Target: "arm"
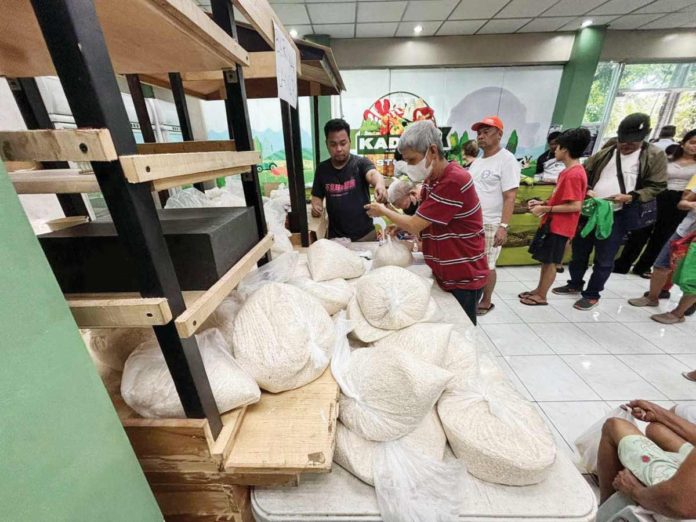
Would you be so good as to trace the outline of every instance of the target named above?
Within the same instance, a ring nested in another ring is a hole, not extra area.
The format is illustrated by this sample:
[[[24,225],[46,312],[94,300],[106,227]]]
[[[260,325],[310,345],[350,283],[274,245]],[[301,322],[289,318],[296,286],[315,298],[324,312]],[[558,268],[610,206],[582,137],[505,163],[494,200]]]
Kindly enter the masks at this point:
[[[366,211],[370,217],[376,217],[383,216],[387,218],[399,228],[413,235],[418,235],[421,231],[430,226],[430,222],[423,218],[417,215],[409,216],[392,210],[379,203],[372,203],[365,206]]]
[[[532,207],[531,211],[534,215],[539,217],[544,214],[549,213],[555,214],[560,213],[565,213],[580,212],[582,208],[582,201],[569,201],[562,204],[550,206],[546,205],[537,205]]]
[[[690,211],[696,209],[696,192],[688,191],[686,190],[677,206],[678,209],[683,210]]]
[[[323,201],[326,195],[325,186],[322,180],[321,172],[317,168],[314,179],[311,194],[311,212],[313,217],[320,217],[323,213]]]
[[[658,194],[666,189],[667,185],[667,158],[663,151],[651,154],[650,149],[655,146],[649,146],[647,153],[647,175],[642,181],[642,188],[631,193],[641,201],[644,202],[654,199]]]
[[[383,176],[375,169],[373,168],[366,173],[366,179],[369,184],[374,187],[377,201],[381,202],[383,203],[387,201],[387,192]]]
[[[662,407],[649,401],[641,400],[636,400],[628,403],[634,417],[645,422],[657,422],[672,430],[676,435],[689,442],[696,445],[696,425],[679,416],[671,410]]]
[[[509,224],[514,211],[515,201],[518,188],[514,188],[503,192],[503,209],[501,221],[501,224]],[[495,235],[494,246],[501,246],[507,241],[507,229],[503,227],[499,227]]]
[[[311,200],[311,212],[313,217],[320,217],[323,212],[323,199],[316,196],[312,195]]]

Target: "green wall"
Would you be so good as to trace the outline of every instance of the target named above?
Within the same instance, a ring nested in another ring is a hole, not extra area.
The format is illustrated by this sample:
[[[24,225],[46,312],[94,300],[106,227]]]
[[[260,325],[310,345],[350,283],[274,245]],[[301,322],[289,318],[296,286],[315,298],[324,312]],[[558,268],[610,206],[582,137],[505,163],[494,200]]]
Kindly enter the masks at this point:
[[[552,124],[560,124],[565,129],[579,127],[582,123],[594,76],[600,56],[606,32],[606,27],[588,27],[577,32],[572,49],[570,59],[564,68],[552,120]]]
[[[161,514],[94,366],[85,348],[73,319],[1,162],[0,163],[0,332],[0,519],[9,522],[39,521],[123,521],[133,522],[162,520]]]

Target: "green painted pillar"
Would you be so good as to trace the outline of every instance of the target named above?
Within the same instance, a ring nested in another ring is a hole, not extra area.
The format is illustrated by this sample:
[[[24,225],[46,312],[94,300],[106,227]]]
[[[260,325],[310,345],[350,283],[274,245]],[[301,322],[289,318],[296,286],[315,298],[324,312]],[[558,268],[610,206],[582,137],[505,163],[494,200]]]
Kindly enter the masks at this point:
[[[565,129],[578,127],[582,124],[586,106],[605,37],[606,27],[589,27],[579,30],[575,37],[570,58],[564,68],[552,120],[552,124],[561,125]]]
[[[5,170],[0,161],[0,427],[0,519],[7,521],[49,520],[53,522],[93,521],[126,522],[162,521],[161,514],[106,391],[85,347],[69,309]]]
[[[319,138],[320,148],[320,158],[322,161],[329,158],[329,154],[325,144],[325,139],[323,133],[323,128],[326,122],[331,119],[331,96],[317,96],[319,112],[319,128],[320,134]],[[308,35],[304,36],[305,39],[314,43],[330,47],[331,43],[330,35]],[[314,98],[310,98],[310,105],[311,113],[314,114]],[[314,144],[314,130],[312,127],[312,138]]]

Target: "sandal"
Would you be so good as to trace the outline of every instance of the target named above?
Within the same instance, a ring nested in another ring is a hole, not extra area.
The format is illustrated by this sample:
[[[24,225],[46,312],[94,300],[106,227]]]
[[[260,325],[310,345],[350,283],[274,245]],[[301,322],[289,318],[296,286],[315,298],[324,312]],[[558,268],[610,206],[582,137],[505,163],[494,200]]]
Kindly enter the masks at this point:
[[[549,302],[545,301],[539,301],[533,298],[533,296],[527,296],[525,297],[520,299],[520,303],[529,306],[547,306]]]
[[[693,373],[691,372],[682,372],[682,376],[686,379],[693,382],[696,382],[696,378],[690,376],[690,373]]]
[[[483,316],[487,314],[492,311],[495,307],[495,304],[491,303],[492,304],[488,307],[478,307],[476,312],[477,316]]]
[[[523,299],[535,294],[531,293],[533,292],[526,291],[525,292],[521,292],[518,296],[519,299]]]

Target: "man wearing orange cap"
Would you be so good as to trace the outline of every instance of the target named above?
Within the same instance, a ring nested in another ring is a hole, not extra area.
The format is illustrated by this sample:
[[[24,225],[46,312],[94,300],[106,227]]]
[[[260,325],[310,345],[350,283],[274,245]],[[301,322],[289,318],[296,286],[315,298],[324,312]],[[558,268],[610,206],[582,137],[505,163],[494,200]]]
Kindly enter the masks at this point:
[[[472,130],[477,132],[477,143],[483,151],[483,157],[479,158],[469,167],[482,208],[486,242],[486,254],[490,271],[487,283],[484,289],[482,298],[478,306],[477,315],[484,315],[493,309],[494,305],[491,301],[496,282],[496,262],[502,247],[507,239],[507,231],[514,208],[516,194],[520,183],[521,167],[514,155],[500,145],[503,134],[503,123],[498,116],[489,116],[472,125]]]

